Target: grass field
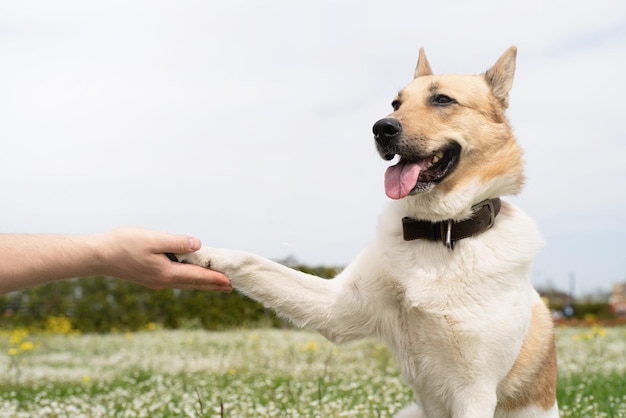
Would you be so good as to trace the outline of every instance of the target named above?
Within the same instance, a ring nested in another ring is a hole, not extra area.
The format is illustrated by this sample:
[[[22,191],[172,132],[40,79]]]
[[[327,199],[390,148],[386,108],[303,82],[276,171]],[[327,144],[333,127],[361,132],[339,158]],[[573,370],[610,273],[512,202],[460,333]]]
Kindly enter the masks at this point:
[[[383,344],[369,340],[338,347],[314,333],[292,330],[256,330],[213,332],[194,330],[167,331],[155,328],[137,333],[116,333],[104,335],[78,335],[61,325],[59,330],[34,333],[19,329],[0,333],[0,417],[330,417],[390,417],[412,400],[411,391],[402,383],[396,361]],[[626,417],[626,328],[558,328],[557,345],[559,360],[559,403],[564,417]]]

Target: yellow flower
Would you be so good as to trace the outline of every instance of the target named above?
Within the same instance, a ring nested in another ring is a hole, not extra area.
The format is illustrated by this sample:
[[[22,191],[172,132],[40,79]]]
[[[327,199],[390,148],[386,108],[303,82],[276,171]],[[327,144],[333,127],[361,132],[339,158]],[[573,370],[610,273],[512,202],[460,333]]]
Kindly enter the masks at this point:
[[[18,354],[18,350],[15,348],[12,348],[8,349],[8,355],[11,356],[16,356]]]
[[[236,374],[236,370],[234,368],[230,368],[228,371],[228,372],[230,375],[234,375]]]
[[[27,351],[32,350],[34,349],[34,345],[32,342],[28,341],[23,341],[19,346],[19,351]]]
[[[12,345],[18,345],[28,336],[28,332],[27,330],[22,328],[18,328],[11,331],[11,334],[9,339],[9,343]]]
[[[89,383],[90,381],[90,377],[86,375],[82,377],[82,382],[85,383]]]
[[[310,352],[314,352],[318,351],[319,347],[316,341],[309,341],[306,345],[304,349],[306,351]]]
[[[72,327],[71,320],[67,317],[63,315],[56,316],[47,316],[46,321],[45,330],[53,333],[62,334],[67,334],[72,331]]]

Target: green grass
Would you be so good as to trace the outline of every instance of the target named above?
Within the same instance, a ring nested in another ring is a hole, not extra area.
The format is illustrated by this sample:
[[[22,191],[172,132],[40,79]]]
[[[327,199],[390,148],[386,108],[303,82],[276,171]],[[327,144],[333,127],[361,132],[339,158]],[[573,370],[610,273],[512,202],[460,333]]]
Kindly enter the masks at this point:
[[[606,375],[596,375],[576,374],[560,380],[560,386],[558,389],[558,398],[561,404],[561,409],[567,407],[564,411],[564,416],[580,417],[585,416],[626,417],[626,377],[622,374],[613,373]]]
[[[219,332],[189,331],[167,331],[156,329],[133,334],[80,335],[22,332],[18,339],[7,332],[0,334],[0,417],[339,417],[391,417],[412,400],[411,391],[402,383],[396,361],[382,343],[366,340],[340,347],[335,346],[314,333],[290,330],[260,330]],[[557,329],[557,348],[559,359],[559,403],[564,417],[626,417],[626,330],[622,328]]]
[[[592,396],[597,399],[608,400],[610,396],[621,395],[626,395],[626,376],[614,372],[613,374],[597,376],[598,375],[580,375],[576,374],[566,378],[562,378],[560,382],[561,384],[558,389],[558,398],[565,404],[571,404],[575,399],[581,395],[588,396]]]

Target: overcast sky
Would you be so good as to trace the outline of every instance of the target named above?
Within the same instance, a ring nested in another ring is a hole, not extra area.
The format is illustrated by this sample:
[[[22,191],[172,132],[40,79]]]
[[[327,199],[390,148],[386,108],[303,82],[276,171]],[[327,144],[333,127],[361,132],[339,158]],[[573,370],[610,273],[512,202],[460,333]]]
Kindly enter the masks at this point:
[[[243,249],[276,259],[292,256],[308,264],[345,265],[372,239],[379,214],[388,201],[383,188],[384,163],[375,152],[370,126],[391,111],[390,103],[396,92],[411,80],[420,45],[424,46],[435,73],[479,73],[490,67],[509,45],[518,45],[517,69],[508,117],[525,152],[528,181],[522,195],[510,199],[537,219],[547,242],[535,265],[533,283],[567,289],[573,276],[577,295],[609,288],[613,282],[626,280],[626,137],[624,126],[626,89],[626,4],[623,0],[575,1],[336,1],[158,1],[2,1],[0,5],[0,232],[57,233],[93,233],[124,225],[136,225],[199,236],[206,245]]]

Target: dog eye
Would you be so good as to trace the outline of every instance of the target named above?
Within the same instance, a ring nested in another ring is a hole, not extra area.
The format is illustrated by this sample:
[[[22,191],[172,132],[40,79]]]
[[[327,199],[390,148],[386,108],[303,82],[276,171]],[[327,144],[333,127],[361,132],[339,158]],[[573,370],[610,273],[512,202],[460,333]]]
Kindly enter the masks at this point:
[[[393,100],[391,104],[394,111],[397,111],[399,108],[401,104],[402,103],[398,100]]]
[[[430,100],[432,105],[439,106],[447,106],[456,103],[456,100],[448,96],[441,94],[437,94],[432,96]]]

